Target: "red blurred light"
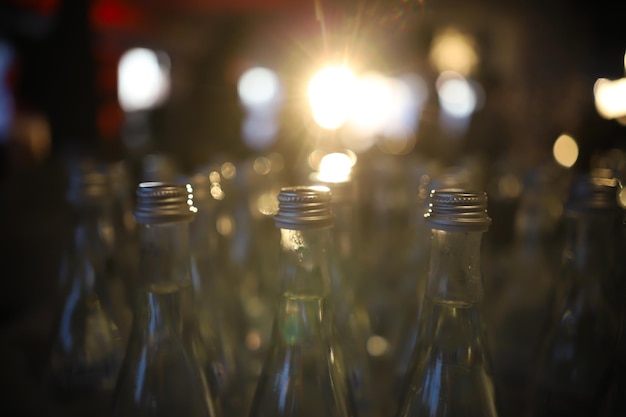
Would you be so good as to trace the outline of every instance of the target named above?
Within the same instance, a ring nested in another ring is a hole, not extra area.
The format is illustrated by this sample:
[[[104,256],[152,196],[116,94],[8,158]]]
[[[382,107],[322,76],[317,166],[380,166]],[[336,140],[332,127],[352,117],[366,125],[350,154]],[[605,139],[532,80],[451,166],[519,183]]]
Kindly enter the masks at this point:
[[[91,9],[91,20],[94,27],[102,29],[114,28],[119,29],[135,29],[144,24],[144,20],[143,12],[138,8],[126,2],[119,0],[96,0]]]

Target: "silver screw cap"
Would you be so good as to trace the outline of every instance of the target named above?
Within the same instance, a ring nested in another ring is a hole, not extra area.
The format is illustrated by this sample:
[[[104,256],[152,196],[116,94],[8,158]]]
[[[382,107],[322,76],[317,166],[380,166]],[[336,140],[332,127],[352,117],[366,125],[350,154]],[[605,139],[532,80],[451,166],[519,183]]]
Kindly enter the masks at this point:
[[[135,213],[136,222],[145,224],[147,223],[158,224],[193,220],[196,209],[193,205],[193,190],[189,184],[185,185],[181,184],[157,182],[143,182],[139,184],[136,192],[137,198]]]
[[[278,196],[279,207],[278,212],[274,217],[276,227],[295,230],[300,230],[318,228],[325,228],[333,226],[334,222],[334,217],[330,207],[331,194],[329,187],[319,186],[297,186],[282,188]]]
[[[426,220],[432,228],[449,231],[486,231],[491,222],[487,212],[487,195],[483,192],[469,192],[457,189],[440,189],[431,191],[429,207],[428,211],[424,216]]]
[[[112,194],[111,185],[107,178],[106,174],[95,169],[74,173],[70,178],[67,196],[68,201],[75,203],[94,202],[110,198]]]
[[[594,170],[589,174],[583,174],[576,177],[572,182],[569,188],[567,199],[565,203],[565,210],[569,212],[578,212],[596,210],[619,210],[618,198],[620,189],[620,182],[609,173],[598,170]]]

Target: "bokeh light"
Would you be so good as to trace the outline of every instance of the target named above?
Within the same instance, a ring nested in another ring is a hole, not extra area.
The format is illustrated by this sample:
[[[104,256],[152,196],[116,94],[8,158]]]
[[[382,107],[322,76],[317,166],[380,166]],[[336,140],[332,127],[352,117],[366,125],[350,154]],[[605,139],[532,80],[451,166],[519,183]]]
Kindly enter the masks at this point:
[[[569,168],[573,166],[578,158],[579,152],[578,145],[574,138],[567,134],[563,134],[558,137],[553,146],[553,154],[556,161],[561,165],[567,168]]]
[[[626,78],[622,78],[617,80],[612,81],[604,78],[599,78],[594,85],[594,93],[596,109],[603,118],[610,119],[620,118],[626,116]]]
[[[241,101],[245,106],[252,107],[262,107],[275,102],[279,95],[280,85],[278,75],[273,71],[267,68],[259,67],[255,67],[247,70],[239,78],[237,87],[239,96]]]
[[[389,110],[388,119],[383,133],[387,136],[394,138],[397,137],[403,137],[416,131],[421,107],[427,96],[427,88],[423,80],[417,75],[410,74],[402,77],[391,79],[390,84],[392,99],[392,105]]]
[[[356,86],[350,107],[350,124],[357,130],[373,134],[380,132],[388,124],[391,112],[394,105],[392,85],[391,81],[387,78],[377,73],[372,72],[364,75],[356,79]]]
[[[351,106],[354,100],[354,95],[356,83],[356,79],[353,73],[349,68],[341,66],[331,66],[325,68],[314,76],[311,80],[308,87],[308,95],[313,117],[315,121],[320,127],[331,130],[341,127],[347,120],[352,110]]]
[[[147,110],[161,104],[166,98],[170,90],[169,59],[166,54],[143,48],[133,48],[123,54],[118,65],[118,96],[121,107],[126,111]]]
[[[466,76],[470,75],[474,68],[478,65],[479,59],[476,49],[474,40],[469,36],[452,27],[448,27],[437,33],[433,41],[430,53],[430,59],[433,64],[440,72],[447,71],[454,71]]]
[[[340,152],[326,154],[320,161],[318,179],[325,182],[342,182],[347,181],[350,177],[352,167],[354,163],[352,158],[348,154]]]
[[[269,117],[264,113],[251,112],[251,113],[247,115],[242,124],[242,135],[244,143],[250,148],[257,151],[264,150],[274,143],[279,130],[278,125],[274,117]]]
[[[471,84],[461,74],[449,71],[440,74],[436,82],[439,99],[440,104],[443,110],[451,116],[458,118],[466,118],[470,116],[476,108],[477,102],[477,96]]]

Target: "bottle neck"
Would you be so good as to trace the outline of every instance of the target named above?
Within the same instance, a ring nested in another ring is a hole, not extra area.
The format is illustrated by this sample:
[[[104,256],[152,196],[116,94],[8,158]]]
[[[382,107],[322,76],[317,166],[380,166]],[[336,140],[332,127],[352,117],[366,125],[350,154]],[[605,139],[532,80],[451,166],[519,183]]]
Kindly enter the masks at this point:
[[[152,290],[163,287],[187,285],[190,283],[189,270],[190,259],[189,242],[189,222],[172,222],[161,224],[141,224],[140,229],[140,287],[144,290]]]
[[[114,231],[111,213],[107,205],[103,203],[91,202],[76,207],[75,218],[74,222],[75,224],[74,247],[76,252],[85,254],[89,256],[105,258],[111,252],[114,245]]]
[[[280,257],[282,293],[300,296],[311,296],[324,297],[329,293],[330,285],[328,250],[331,243],[330,228],[321,229],[299,230],[281,229],[280,248]]]
[[[165,337],[180,337],[182,330],[182,294],[189,289],[190,283],[189,269],[190,265],[189,236],[189,222],[172,222],[161,224],[141,224],[139,229],[140,243],[140,279],[137,303],[135,307],[135,332],[144,337],[154,338]]]
[[[137,311],[136,326],[143,336],[154,337],[166,337],[173,336],[180,337],[182,329],[181,304],[180,289],[173,286],[169,288],[163,287],[155,291],[145,292],[140,292]]]
[[[73,257],[70,272],[69,283],[74,290],[89,292],[97,291],[102,296],[106,295],[103,291],[104,277],[111,272],[109,268],[111,267],[114,230],[111,222],[110,213],[107,209],[106,205],[94,202],[79,205],[76,209],[74,223],[74,235],[70,250]]]
[[[433,229],[431,235],[431,251],[428,284],[426,293],[431,299],[449,302],[468,303],[473,304],[481,302],[483,292],[480,260],[482,232],[456,232]]]
[[[595,283],[612,278],[611,274],[612,268],[617,264],[618,234],[621,230],[620,217],[617,212],[609,211],[600,211],[572,214],[568,216],[566,222],[566,236],[564,252],[564,263],[566,270],[574,273],[569,276],[582,282]]]

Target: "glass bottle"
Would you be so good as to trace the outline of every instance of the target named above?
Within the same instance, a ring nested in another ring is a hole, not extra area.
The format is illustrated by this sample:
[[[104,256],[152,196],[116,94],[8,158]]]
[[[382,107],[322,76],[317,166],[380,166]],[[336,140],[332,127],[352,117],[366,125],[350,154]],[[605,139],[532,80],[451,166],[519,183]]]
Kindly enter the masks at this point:
[[[130,340],[117,383],[113,405],[113,415],[117,417],[128,416],[215,416],[208,386],[196,357],[185,348],[182,336],[182,319],[184,296],[190,285],[189,222],[193,219],[191,187],[183,185],[154,182],[146,182],[138,185],[135,217],[139,227],[140,251],[139,271],[140,277]]]
[[[331,296],[339,345],[342,350],[342,355],[359,417],[377,416],[379,412],[379,402],[376,396],[376,388],[367,349],[368,339],[371,333],[370,328],[369,314],[360,293],[357,279],[361,276],[355,257],[356,251],[354,247],[358,242],[356,225],[358,220],[354,206],[356,202],[356,188],[352,179],[340,182],[328,182],[324,184],[331,190],[331,208],[335,217],[335,222],[331,231],[334,249],[331,255],[331,281],[332,289]]]
[[[490,280],[499,283],[490,288],[493,292],[485,291],[485,319],[491,335],[490,339],[494,379],[500,403],[500,413],[509,417],[525,416],[528,403],[528,390],[531,383],[542,336],[542,326],[538,323],[545,323],[551,316],[554,301],[555,277],[558,269],[556,237],[561,214],[562,194],[556,186],[558,179],[544,168],[537,168],[525,176],[524,191],[520,196],[514,219],[514,234],[510,244],[498,244],[497,254],[492,253],[492,258],[498,258],[499,266],[490,271]]]
[[[545,336],[537,365],[535,385],[532,390],[530,416],[594,416],[607,390],[614,362],[619,334],[620,318],[618,307],[614,301],[617,286],[616,275],[622,214],[617,204],[617,180],[585,175],[574,179],[571,185],[564,212],[565,222],[565,241],[553,319]]]
[[[110,191],[106,176],[93,170],[86,172],[77,172],[71,177],[68,198],[73,206],[75,218],[74,241],[63,261],[61,283],[65,294],[51,351],[46,380],[54,400],[66,414],[81,413],[96,414],[103,411],[109,404],[124,352],[119,330],[114,320],[109,298],[108,263],[110,256],[112,229],[109,206]]]
[[[436,188],[464,188],[468,183],[467,172],[456,168],[448,168],[439,173],[437,168],[426,164],[421,160],[413,162],[411,179],[413,187],[418,190],[411,202],[410,209],[411,213],[408,224],[409,234],[405,259],[402,270],[402,277],[403,285],[400,293],[408,300],[404,302],[404,311],[397,323],[398,342],[392,358],[393,372],[387,397],[387,409],[395,411],[399,398],[402,385],[406,377],[407,369],[418,339],[419,324],[422,314],[423,299],[425,295],[428,273],[430,250],[430,225],[423,219],[428,207],[430,190]]]
[[[117,322],[125,342],[127,342],[132,322],[132,309],[136,290],[137,270],[137,260],[138,246],[135,220],[133,216],[133,188],[130,173],[126,161],[119,161],[107,166],[107,173],[112,190],[111,207],[115,240],[114,255],[115,269],[119,277],[113,286],[112,296],[117,299],[113,301],[117,304],[116,309],[121,317]]]
[[[438,416],[497,417],[492,379],[489,370],[487,345],[484,339],[481,303],[483,294],[480,257],[482,235],[490,223],[487,213],[487,198],[485,193],[471,193],[449,188],[431,191],[429,209],[425,216],[432,229],[428,279],[422,313],[421,327],[418,340],[404,387],[398,417]]]
[[[195,314],[191,316],[193,323],[186,323],[190,327],[196,327],[185,332],[189,338],[203,369],[211,390],[218,415],[233,417],[241,416],[243,412],[243,394],[241,385],[239,344],[243,339],[244,318],[235,283],[230,279],[225,268],[227,260],[220,256],[225,249],[219,247],[227,244],[220,233],[220,218],[223,208],[220,204],[225,196],[220,184],[219,172],[213,171],[207,174],[199,173],[189,179],[194,191],[194,203],[198,210],[190,229],[191,273],[193,305]]]
[[[334,340],[332,306],[329,294],[331,284],[328,259],[331,240],[330,228],[334,221],[329,205],[330,193],[327,187],[303,187],[282,188],[278,197],[279,209],[274,222],[280,230],[280,271],[282,286],[273,327],[270,348],[256,390],[249,415],[251,417],[325,416],[340,417],[354,416],[355,412],[340,352]]]

